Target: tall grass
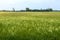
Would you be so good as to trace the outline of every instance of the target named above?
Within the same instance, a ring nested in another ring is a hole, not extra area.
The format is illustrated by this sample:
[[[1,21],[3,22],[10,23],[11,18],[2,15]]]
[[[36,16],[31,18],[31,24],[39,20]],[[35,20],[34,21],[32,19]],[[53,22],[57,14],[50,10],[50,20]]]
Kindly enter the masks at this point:
[[[0,15],[0,40],[60,40],[60,12],[55,12],[57,13],[53,12],[34,12],[36,13],[32,12],[1,12]]]

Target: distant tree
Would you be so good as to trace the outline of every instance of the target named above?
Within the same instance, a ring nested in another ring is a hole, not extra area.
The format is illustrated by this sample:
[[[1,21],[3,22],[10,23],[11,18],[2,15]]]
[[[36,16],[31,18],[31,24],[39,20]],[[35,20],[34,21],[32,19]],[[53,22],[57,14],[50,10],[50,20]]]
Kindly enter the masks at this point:
[[[53,11],[53,9],[51,8],[46,9],[49,11]]]
[[[44,9],[40,8],[42,9],[32,9],[26,8],[26,11],[33,12],[46,12],[53,11],[53,9],[52,8]]]
[[[12,7],[13,11],[14,13],[15,11],[14,7],[13,9]]]
[[[26,11],[30,11],[30,9],[28,8],[26,8]]]
[[[2,10],[4,12],[7,10]]]
[[[51,8],[48,10],[53,11],[53,9]]]

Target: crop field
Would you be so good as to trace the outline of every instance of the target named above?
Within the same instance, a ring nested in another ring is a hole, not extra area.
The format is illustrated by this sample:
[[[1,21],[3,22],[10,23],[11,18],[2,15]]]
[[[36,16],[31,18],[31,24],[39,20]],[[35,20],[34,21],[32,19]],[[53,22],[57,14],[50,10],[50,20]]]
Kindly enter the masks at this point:
[[[60,12],[0,12],[0,40],[60,40]]]

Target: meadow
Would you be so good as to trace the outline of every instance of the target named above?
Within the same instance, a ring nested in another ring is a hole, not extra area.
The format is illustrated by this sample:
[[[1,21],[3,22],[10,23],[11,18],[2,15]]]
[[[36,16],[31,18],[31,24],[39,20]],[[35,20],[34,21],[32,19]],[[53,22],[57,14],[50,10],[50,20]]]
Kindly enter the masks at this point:
[[[0,12],[0,40],[60,40],[60,12]]]

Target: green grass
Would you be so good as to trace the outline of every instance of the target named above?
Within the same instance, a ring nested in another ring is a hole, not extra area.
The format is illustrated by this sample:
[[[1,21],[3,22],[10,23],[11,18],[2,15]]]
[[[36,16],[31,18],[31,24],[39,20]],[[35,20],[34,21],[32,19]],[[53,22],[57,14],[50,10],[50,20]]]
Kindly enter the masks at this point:
[[[0,12],[0,40],[60,40],[60,12]]]

